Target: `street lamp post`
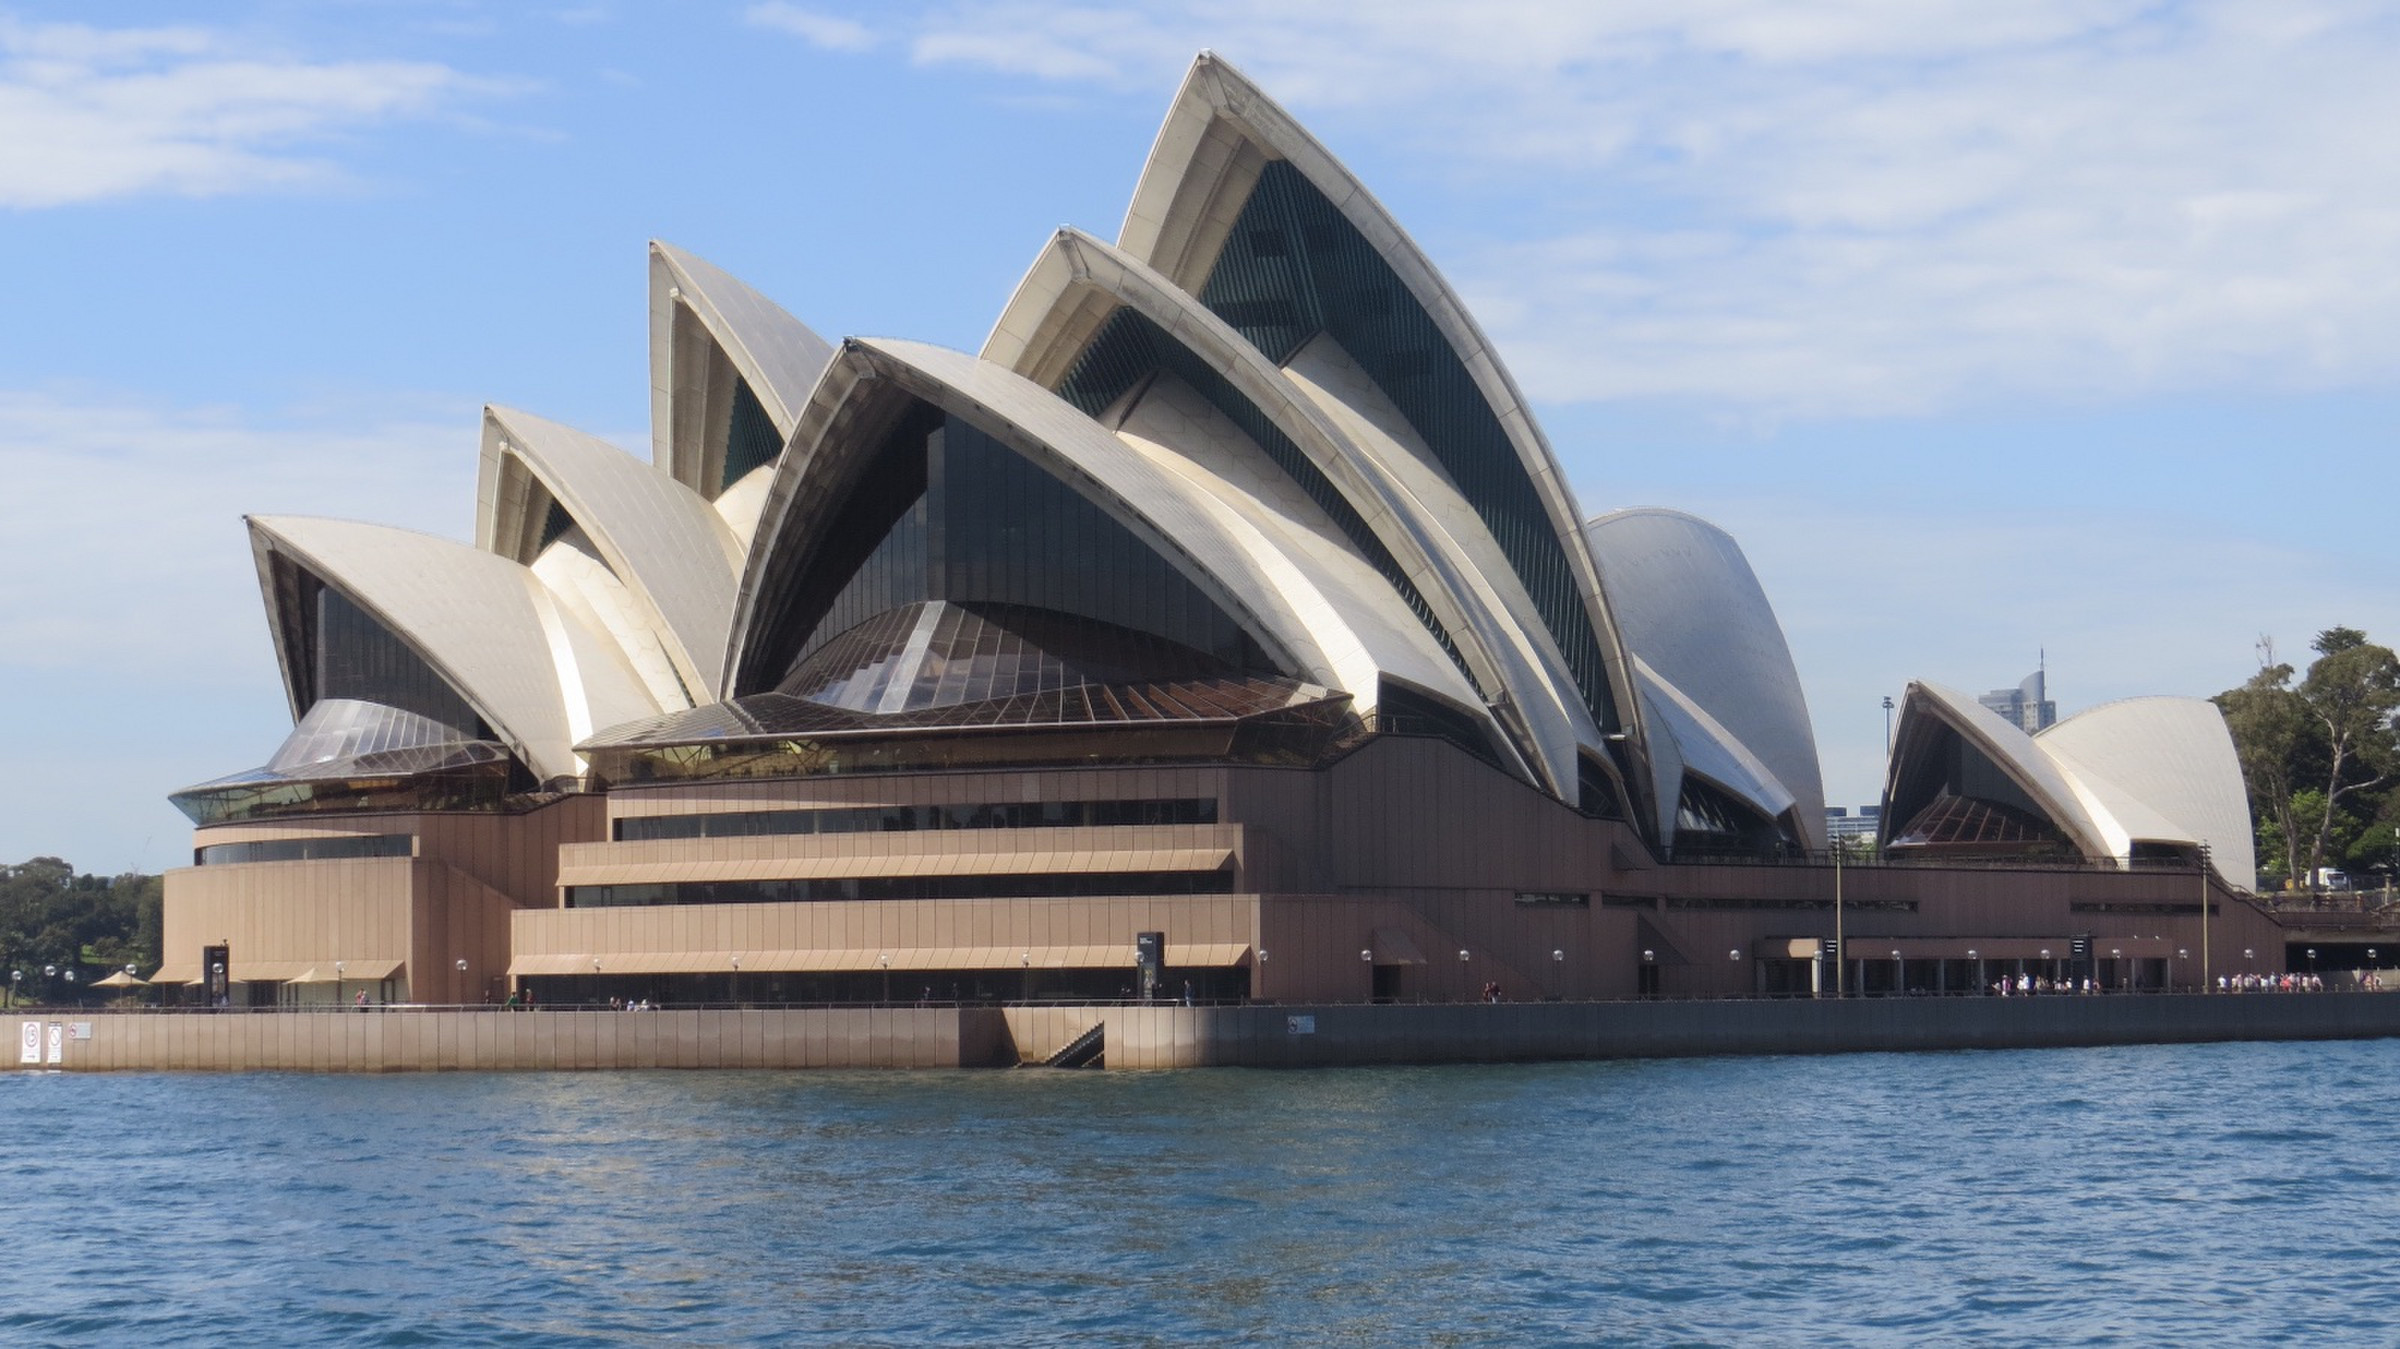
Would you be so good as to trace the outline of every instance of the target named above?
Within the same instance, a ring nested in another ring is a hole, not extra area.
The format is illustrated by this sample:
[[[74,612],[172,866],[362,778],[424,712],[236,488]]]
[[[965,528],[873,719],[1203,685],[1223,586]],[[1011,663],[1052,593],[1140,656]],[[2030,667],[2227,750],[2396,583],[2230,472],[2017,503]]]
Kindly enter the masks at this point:
[[[1984,977],[1985,971],[1979,948],[1970,948],[1968,955],[1975,967],[1975,987],[1978,995],[1989,991]]]
[[[1843,841],[1836,837],[1833,841],[1834,867],[1834,901],[1835,995],[1838,1000],[1844,996],[1843,964],[1845,959],[1843,870],[1844,850]]]

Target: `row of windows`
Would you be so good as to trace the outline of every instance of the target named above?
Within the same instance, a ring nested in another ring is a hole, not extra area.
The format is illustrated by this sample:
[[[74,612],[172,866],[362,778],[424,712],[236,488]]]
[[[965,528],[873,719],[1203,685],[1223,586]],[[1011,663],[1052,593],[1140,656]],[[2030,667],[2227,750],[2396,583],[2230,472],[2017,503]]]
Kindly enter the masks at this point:
[[[613,822],[616,841],[950,830],[1217,824],[1217,801],[1207,798],[1191,798],[862,807],[806,810],[797,809],[623,818]]]
[[[1671,910],[1728,911],[1826,911],[1836,907],[1831,900],[1706,897],[1669,897],[1664,906]],[[1917,912],[1920,904],[1913,900],[1851,900],[1841,907],[1853,912]]]
[[[368,836],[329,835],[208,845],[195,850],[195,863],[202,866],[240,863],[353,858],[407,857],[413,854],[414,836],[406,833]]]
[[[1234,876],[1230,870],[1198,871],[1053,873],[816,879],[779,879],[567,887],[567,908],[583,908],[701,904],[785,903],[851,900],[895,900],[1231,894]]]

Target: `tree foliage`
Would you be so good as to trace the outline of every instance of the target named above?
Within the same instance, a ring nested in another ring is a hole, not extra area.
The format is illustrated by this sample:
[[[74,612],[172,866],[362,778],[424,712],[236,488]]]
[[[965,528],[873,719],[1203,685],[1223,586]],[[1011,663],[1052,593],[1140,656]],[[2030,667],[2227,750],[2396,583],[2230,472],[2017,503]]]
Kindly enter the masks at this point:
[[[2400,658],[2358,629],[2337,626],[2319,633],[2311,647],[2318,655],[2303,675],[2275,659],[2271,642],[2261,642],[2261,669],[2251,680],[2216,697],[2235,741],[2258,834],[2260,863],[2294,887],[2305,885],[2322,868],[2363,871],[2400,865],[2394,830],[2400,822],[2400,689]]]
[[[59,1002],[89,995],[90,982],[130,963],[147,972],[160,962],[162,877],[134,874],[111,877],[76,875],[70,864],[56,857],[38,857],[16,865],[0,866],[0,981],[17,971],[24,975],[15,987],[25,997]],[[63,974],[71,968],[77,976],[71,984]],[[56,968],[60,975],[44,976],[45,968]]]

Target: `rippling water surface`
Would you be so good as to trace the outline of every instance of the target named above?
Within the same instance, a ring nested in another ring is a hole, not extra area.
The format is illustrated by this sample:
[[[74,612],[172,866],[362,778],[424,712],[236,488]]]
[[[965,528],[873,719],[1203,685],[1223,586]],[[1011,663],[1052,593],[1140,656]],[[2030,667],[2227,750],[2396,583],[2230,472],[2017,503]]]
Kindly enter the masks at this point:
[[[2398,1342],[2400,1042],[1332,1071],[469,1075],[379,1077],[11,1074],[0,1078],[0,1177],[9,1239],[0,1251],[0,1342],[585,1343],[1904,1343],[1967,1339],[2037,1343]]]

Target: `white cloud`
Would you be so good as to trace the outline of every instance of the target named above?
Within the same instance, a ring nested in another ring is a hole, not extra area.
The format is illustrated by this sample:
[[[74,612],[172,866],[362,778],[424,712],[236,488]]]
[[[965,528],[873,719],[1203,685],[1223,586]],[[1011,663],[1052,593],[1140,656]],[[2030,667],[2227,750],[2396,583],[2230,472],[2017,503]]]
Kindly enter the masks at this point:
[[[1198,47],[1218,49],[1333,141],[1397,141],[1419,153],[1440,187],[1391,182],[1430,199],[1398,213],[1441,229],[1438,252],[1535,395],[1559,400],[1642,397],[1705,400],[1773,416],[1914,413],[2036,397],[2108,399],[2187,389],[2299,390],[2386,385],[2400,332],[2400,271],[2371,264],[2400,250],[2400,81],[2400,17],[2364,0],[2026,0],[1637,0],[1607,5],[1519,0],[1473,6],[1402,0],[1296,6],[1268,0],[1189,0],[1133,8],[971,0],[919,16],[911,56],[1108,89],[1164,88]],[[1475,200],[1508,200],[1511,212],[1472,216]]]
[[[381,407],[362,414],[322,413],[270,424],[217,409],[157,407],[113,396],[0,390],[0,513],[0,532],[19,559],[42,559],[0,574],[0,666],[31,670],[119,670],[145,667],[171,651],[180,684],[245,683],[272,669],[242,517],[246,513],[326,515],[368,519],[463,538],[469,525],[477,414],[471,403],[437,421]]]
[[[745,11],[744,18],[750,24],[792,34],[817,47],[840,52],[857,52],[872,48],[879,41],[873,30],[855,20],[829,15],[778,0],[767,3],[754,4]]]
[[[318,62],[246,52],[219,35],[197,28],[105,29],[66,24],[30,25],[0,18],[0,207],[37,208],[148,193],[201,196],[322,181],[339,176],[332,164],[300,153],[298,147],[354,126],[432,111],[443,96],[478,85],[442,64],[390,61]]]

